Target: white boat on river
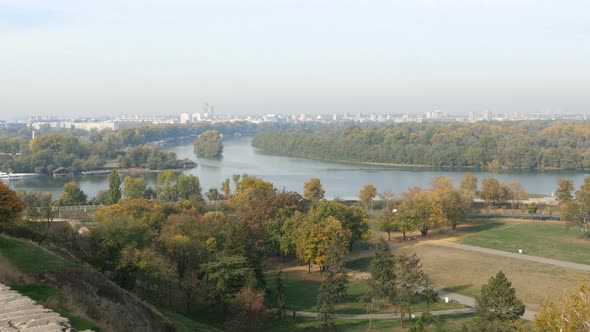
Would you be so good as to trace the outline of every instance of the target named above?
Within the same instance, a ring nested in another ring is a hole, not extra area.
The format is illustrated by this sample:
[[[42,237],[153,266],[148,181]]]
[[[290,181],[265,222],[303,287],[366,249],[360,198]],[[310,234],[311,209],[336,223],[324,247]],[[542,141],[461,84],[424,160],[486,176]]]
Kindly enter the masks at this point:
[[[0,172],[0,181],[8,181],[21,180],[38,176],[38,174],[36,173],[20,173],[4,172]]]

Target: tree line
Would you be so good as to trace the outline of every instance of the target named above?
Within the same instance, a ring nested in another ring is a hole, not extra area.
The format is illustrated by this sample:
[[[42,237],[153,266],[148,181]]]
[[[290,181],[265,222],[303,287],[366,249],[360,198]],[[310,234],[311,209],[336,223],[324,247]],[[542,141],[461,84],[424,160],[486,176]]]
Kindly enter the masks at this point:
[[[6,134],[6,139],[0,140],[0,170],[16,172],[33,172],[43,174],[50,174],[54,170],[60,167],[65,167],[74,172],[101,169],[107,161],[115,159],[124,167],[139,167],[157,170],[176,168],[181,168],[181,164],[174,153],[161,151],[158,146],[152,143],[168,139],[175,142],[180,138],[188,138],[195,137],[209,130],[215,130],[224,135],[231,137],[235,134],[244,135],[253,135],[257,130],[272,128],[283,128],[281,124],[255,124],[244,122],[234,122],[230,123],[207,123],[188,125],[153,125],[138,127],[124,128],[116,131],[108,130],[97,131],[65,130],[46,129],[36,133],[36,137],[31,139],[31,130],[24,130],[18,134],[0,132],[0,137]]]
[[[356,162],[368,162],[407,165],[424,165],[436,167],[460,167],[482,169],[580,169],[590,167],[590,126],[584,122],[522,121],[520,122],[505,122],[451,123],[395,124],[382,127],[362,127],[355,125],[344,128],[338,125],[324,126],[320,128],[298,128],[287,130],[271,130],[258,132],[252,141],[252,145],[267,152],[276,154],[309,158]]]

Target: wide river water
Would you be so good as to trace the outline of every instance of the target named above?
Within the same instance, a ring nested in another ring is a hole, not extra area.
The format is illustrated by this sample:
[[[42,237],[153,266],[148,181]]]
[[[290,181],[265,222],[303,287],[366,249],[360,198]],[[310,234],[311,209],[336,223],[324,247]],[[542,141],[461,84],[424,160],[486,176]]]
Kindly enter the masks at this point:
[[[189,158],[197,161],[199,167],[185,171],[199,177],[204,192],[213,187],[220,188],[222,181],[234,174],[248,174],[271,182],[280,190],[303,192],[303,184],[313,177],[319,178],[325,189],[327,198],[357,198],[361,187],[367,184],[372,184],[380,191],[391,190],[398,194],[413,186],[427,187],[432,178],[441,175],[450,176],[457,184],[467,170],[457,169],[389,167],[361,164],[331,162],[270,155],[261,152],[250,146],[251,138],[244,137],[224,141],[223,158],[218,160],[197,158],[194,153],[192,142],[164,148],[166,150],[175,152],[180,159]],[[529,193],[550,195],[557,188],[557,179],[567,177],[573,179],[577,188],[582,183],[585,175],[583,172],[562,171],[530,171],[493,173],[480,171],[470,171],[480,179],[487,177],[495,177],[503,183],[513,179],[518,179]],[[45,176],[19,181],[13,181],[8,184],[15,190],[40,191],[51,191],[56,199],[59,196],[65,183],[72,180],[78,182],[82,190],[90,197],[96,196],[97,191],[108,189],[108,175],[77,175],[72,177],[56,178]],[[143,174],[149,186],[155,187],[156,174]]]

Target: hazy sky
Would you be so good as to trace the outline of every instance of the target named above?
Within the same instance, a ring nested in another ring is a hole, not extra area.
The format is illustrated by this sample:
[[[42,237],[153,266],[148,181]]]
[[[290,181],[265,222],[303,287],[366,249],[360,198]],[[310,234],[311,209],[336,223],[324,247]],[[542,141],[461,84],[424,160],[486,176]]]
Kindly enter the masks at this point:
[[[451,113],[490,110],[497,112],[556,110],[585,113],[590,111],[590,3],[586,0],[549,1],[537,0],[401,0],[397,1],[299,0],[211,0],[207,1],[135,0],[66,1],[62,0],[0,0],[0,118],[38,114],[81,115],[104,114],[174,114],[199,110],[203,102],[213,102],[222,113],[328,113],[341,112],[414,113],[437,109]]]

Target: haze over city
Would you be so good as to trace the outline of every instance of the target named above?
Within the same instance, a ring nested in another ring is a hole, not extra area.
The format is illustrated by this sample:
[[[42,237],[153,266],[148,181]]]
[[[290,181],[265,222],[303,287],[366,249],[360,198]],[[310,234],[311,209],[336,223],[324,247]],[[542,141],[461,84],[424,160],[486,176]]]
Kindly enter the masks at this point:
[[[238,114],[299,113],[423,113],[439,109],[446,113],[491,112],[535,112],[547,110],[580,113],[590,111],[590,104],[584,90],[590,83],[590,22],[586,19],[589,6],[585,1],[373,1],[369,4],[358,1],[113,1],[88,2],[70,1],[0,0],[0,34],[3,46],[0,55],[0,114],[5,118],[52,114],[81,116],[130,114],[168,115],[196,112],[204,102],[214,102],[219,112]]]

